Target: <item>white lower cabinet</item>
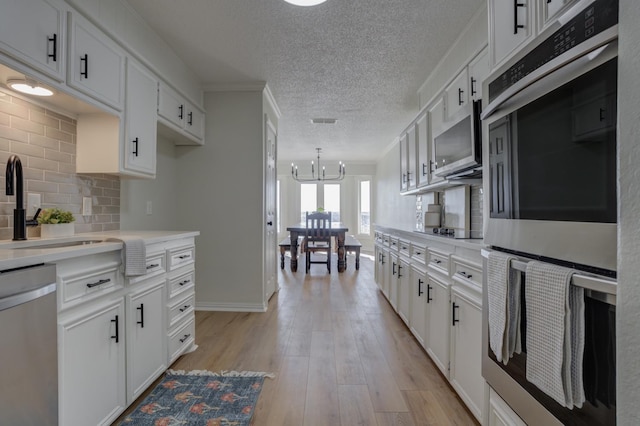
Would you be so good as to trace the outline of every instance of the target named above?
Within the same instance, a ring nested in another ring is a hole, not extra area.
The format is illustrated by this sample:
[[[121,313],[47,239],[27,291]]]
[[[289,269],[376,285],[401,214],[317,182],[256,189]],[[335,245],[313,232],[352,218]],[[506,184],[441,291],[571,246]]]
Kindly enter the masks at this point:
[[[410,273],[411,271],[410,264],[402,258],[399,259],[397,277],[398,275],[397,285],[398,283],[397,294],[398,301],[397,303],[398,313],[401,319],[408,325],[409,324],[411,301],[411,288]]]
[[[399,263],[399,259],[398,255],[394,253],[390,253],[389,257],[390,259],[391,267],[389,284],[388,288],[389,288],[388,300],[390,301],[391,305],[396,312],[398,311],[398,304],[397,306],[398,298],[398,279]]]
[[[421,267],[411,266],[410,305],[411,303],[409,326],[411,331],[414,335],[421,345],[425,346],[427,339],[427,296],[426,292],[427,284],[427,279],[426,272]]]
[[[491,387],[490,389],[489,398],[489,421],[488,426],[526,426],[526,424]]]
[[[465,288],[455,283],[451,289],[452,323],[451,331],[450,380],[453,387],[470,410],[480,422],[482,418],[482,407],[484,403],[484,380],[481,373],[482,323],[482,308],[481,295],[470,288]]]
[[[427,337],[426,348],[427,352],[446,378],[449,378],[449,335],[450,313],[450,304],[449,285],[448,280],[440,277],[437,274],[427,273]]]
[[[127,359],[127,403],[131,403],[167,369],[166,346],[164,319],[165,312],[164,307],[165,278],[161,277],[150,282],[136,285],[136,289],[126,297],[127,318],[126,325]]]
[[[110,425],[126,407],[125,376],[125,305],[123,296],[113,300],[92,304],[88,309],[78,312],[59,321],[58,329],[59,349],[59,375],[60,403],[59,424],[67,426]]]

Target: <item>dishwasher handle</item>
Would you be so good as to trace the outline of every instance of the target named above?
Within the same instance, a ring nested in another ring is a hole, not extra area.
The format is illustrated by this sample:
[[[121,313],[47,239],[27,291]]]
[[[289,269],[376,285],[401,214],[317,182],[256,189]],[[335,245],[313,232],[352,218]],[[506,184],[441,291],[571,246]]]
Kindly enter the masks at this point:
[[[0,299],[0,311],[6,310],[24,303],[26,303],[39,298],[47,295],[56,291],[57,283],[53,283],[22,293],[20,293],[5,297]]]

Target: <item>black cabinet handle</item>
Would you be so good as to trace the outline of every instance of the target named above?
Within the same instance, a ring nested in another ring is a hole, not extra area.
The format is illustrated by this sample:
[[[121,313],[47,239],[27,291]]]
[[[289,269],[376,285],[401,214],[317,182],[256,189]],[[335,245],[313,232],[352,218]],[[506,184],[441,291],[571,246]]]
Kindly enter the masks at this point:
[[[463,100],[462,97],[464,93],[464,92],[460,87],[458,90],[458,104],[461,105],[463,104]]]
[[[48,54],[47,57],[52,59],[55,63],[57,60],[57,35],[55,32],[52,37],[48,37],[48,41],[52,43],[52,53]]]
[[[111,338],[114,339],[115,339],[115,343],[119,343],[119,316],[117,315],[114,317],[116,318],[111,320],[112,323],[115,323],[115,335],[112,335]]]
[[[401,268],[402,268],[401,264],[398,264],[398,278],[401,278],[402,277],[401,272]]]
[[[385,260],[385,256],[386,255],[382,254],[382,259],[381,263],[384,264],[385,264],[384,258]]]
[[[138,150],[139,140],[137,136],[132,142],[133,142],[135,148],[134,148],[133,152],[132,152],[134,156],[138,157]]]
[[[467,273],[468,272],[462,271],[460,271],[457,273],[464,277],[468,279],[471,279],[472,277],[472,275]]]
[[[424,163],[422,163],[422,176],[426,176],[428,172],[426,170],[427,165]]]
[[[471,92],[471,96],[473,96],[477,93],[476,88],[476,84],[477,80],[473,77],[470,78]]]
[[[184,111],[184,105],[180,105],[179,108],[179,119],[183,119],[184,115],[183,113]]]
[[[142,304],[138,307],[136,309],[140,311],[140,321],[135,322],[141,326],[141,328],[144,328],[144,304],[140,303]]]
[[[273,221],[271,221],[267,222],[268,227],[269,226],[272,226],[273,225]]]
[[[161,265],[157,264],[149,264],[151,265],[147,265],[146,268],[147,270],[155,268]]]
[[[392,275],[395,275],[396,273],[396,264],[394,261],[392,264]]]
[[[81,61],[80,68],[81,70],[80,75],[86,77],[84,78],[88,79],[88,54],[85,54],[84,56],[80,58],[80,63]],[[82,62],[84,62],[84,70],[83,72]]]
[[[518,34],[518,29],[523,29],[525,25],[519,24],[518,23],[518,15],[517,10],[518,12],[518,7],[523,7],[527,6],[523,3],[519,3],[518,0],[514,0],[514,34]]]
[[[191,257],[191,255],[181,255],[177,257],[180,259],[186,259]]]
[[[192,125],[193,123],[193,119],[192,121],[193,116],[193,112],[189,112],[188,115],[188,125]]]
[[[599,111],[599,121],[604,121],[606,117],[606,109],[600,108]]]
[[[436,264],[440,264],[441,262],[440,260],[436,259],[435,259],[432,261]]]
[[[418,280],[418,296],[421,296],[424,292],[423,293],[422,288],[423,280],[419,279]]]
[[[407,175],[403,173],[402,176],[402,182],[403,184],[406,183],[407,179]]]
[[[110,279],[102,279],[94,283],[88,283],[85,285],[89,288],[91,288],[102,285],[103,284],[108,283],[112,280]]]
[[[456,319],[456,309],[459,308],[459,305],[456,305],[454,301],[452,304],[452,326],[455,326],[458,321],[459,323],[459,319]]]
[[[431,292],[432,288],[428,283],[427,288],[427,303],[429,303],[433,300],[431,296]]]
[[[189,305],[185,305],[183,306],[185,307],[179,308],[180,312],[184,312],[191,306]]]
[[[184,281],[177,283],[181,286],[183,286],[191,282],[192,281],[188,279]]]
[[[183,343],[190,337],[190,334],[185,334],[183,338],[179,339],[180,342]]]

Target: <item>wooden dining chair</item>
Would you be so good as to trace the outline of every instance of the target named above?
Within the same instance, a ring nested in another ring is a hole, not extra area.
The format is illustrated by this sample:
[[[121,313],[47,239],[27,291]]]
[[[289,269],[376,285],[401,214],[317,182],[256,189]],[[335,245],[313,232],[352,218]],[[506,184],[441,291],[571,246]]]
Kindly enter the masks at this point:
[[[327,269],[331,273],[331,212],[306,212],[306,227],[305,238],[303,244],[303,248],[305,252],[306,260],[306,273],[309,273],[311,264],[321,264],[326,263]],[[318,252],[322,252],[326,253],[326,260],[314,260],[311,255]]]

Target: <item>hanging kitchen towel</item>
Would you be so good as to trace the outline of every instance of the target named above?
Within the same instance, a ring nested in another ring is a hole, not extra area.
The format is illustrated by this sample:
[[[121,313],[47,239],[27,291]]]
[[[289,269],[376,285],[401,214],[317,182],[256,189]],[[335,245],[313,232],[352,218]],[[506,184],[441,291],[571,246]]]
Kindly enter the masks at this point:
[[[123,243],[122,257],[125,268],[125,276],[132,277],[146,274],[146,246],[144,240],[140,238],[131,236],[122,236],[115,238],[110,238],[106,241],[118,241]]]
[[[569,292],[571,277],[575,271],[563,267],[535,261],[527,263],[525,284],[527,353],[526,378],[532,383],[563,406],[569,408],[573,408],[573,395],[571,373],[571,356],[572,352],[571,335],[571,316],[569,304]]]
[[[585,396],[583,378],[583,365],[585,341],[585,312],[584,289],[571,285],[569,289],[569,298],[571,333],[571,372],[572,394],[572,402],[575,407],[581,408],[585,400]]]
[[[510,263],[515,257],[496,251],[491,251],[488,258],[487,269],[488,305],[489,339],[490,347],[495,355],[497,360],[507,364],[509,357],[508,327],[509,321],[509,314],[508,310],[509,306],[509,279]]]
[[[507,335],[508,349],[508,358],[513,357],[514,353],[521,353],[521,335],[520,331],[521,321],[521,272],[513,268],[509,268],[508,293],[507,297],[508,299],[508,312],[507,316],[508,320],[506,333]]]

